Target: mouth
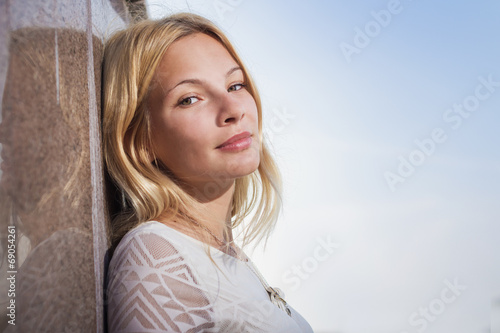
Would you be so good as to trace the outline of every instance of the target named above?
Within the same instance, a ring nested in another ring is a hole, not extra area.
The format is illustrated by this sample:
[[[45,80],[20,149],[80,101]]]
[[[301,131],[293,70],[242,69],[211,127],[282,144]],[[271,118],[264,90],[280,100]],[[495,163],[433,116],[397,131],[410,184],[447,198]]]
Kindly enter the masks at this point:
[[[245,131],[230,138],[220,145],[216,147],[216,149],[225,150],[240,150],[248,148],[251,145],[252,141],[252,136],[250,132],[246,131]]]

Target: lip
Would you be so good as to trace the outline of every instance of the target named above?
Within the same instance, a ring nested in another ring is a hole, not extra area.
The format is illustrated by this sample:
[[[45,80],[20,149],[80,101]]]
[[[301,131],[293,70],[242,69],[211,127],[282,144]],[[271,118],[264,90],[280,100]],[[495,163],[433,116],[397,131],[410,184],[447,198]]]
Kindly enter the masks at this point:
[[[252,142],[251,133],[247,131],[246,131],[239,134],[233,136],[220,145],[216,147],[216,149],[227,150],[239,150],[248,148],[250,146]]]

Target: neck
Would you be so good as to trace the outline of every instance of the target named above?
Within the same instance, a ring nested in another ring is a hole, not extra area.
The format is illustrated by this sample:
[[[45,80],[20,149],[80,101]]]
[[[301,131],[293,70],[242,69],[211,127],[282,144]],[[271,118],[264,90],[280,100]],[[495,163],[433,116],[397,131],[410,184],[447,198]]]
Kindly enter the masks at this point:
[[[234,191],[234,181],[233,184],[222,192],[220,195],[208,201],[202,203],[203,207],[206,211],[210,212],[210,216],[206,216],[206,220],[200,222],[219,238],[224,240],[224,229],[228,228],[231,224],[231,211],[233,199]],[[228,241],[232,240],[232,235],[230,227],[229,229],[229,237]]]
[[[203,220],[197,222],[210,231],[214,235],[221,240],[224,240],[224,229],[227,229],[229,238],[225,241],[232,241],[232,233],[230,228],[228,228],[231,224],[231,212],[235,187],[235,184],[234,180],[228,180],[224,183],[210,183],[185,185],[184,189],[194,197],[196,198],[205,212],[210,212],[203,216]]]

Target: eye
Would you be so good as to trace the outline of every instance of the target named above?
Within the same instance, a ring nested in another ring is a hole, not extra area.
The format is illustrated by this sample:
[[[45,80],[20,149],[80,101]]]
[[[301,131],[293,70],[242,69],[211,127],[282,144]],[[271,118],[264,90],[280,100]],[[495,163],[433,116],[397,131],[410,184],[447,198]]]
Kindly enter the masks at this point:
[[[246,85],[242,83],[237,83],[239,84],[235,84],[229,87],[228,92],[236,91],[241,89],[245,87]]]
[[[178,105],[185,106],[191,105],[195,103],[200,100],[196,97],[192,96],[185,98],[179,101]]]

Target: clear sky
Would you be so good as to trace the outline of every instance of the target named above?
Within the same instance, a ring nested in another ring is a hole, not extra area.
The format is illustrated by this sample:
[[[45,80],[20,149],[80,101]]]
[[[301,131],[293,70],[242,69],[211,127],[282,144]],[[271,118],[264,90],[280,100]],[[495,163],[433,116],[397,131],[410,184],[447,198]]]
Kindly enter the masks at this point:
[[[271,283],[283,289],[290,304],[306,318],[317,332],[372,333],[434,332],[481,333],[500,332],[500,129],[500,1],[488,0],[470,1],[380,0],[372,1],[282,1],[244,0],[188,1],[149,1],[151,16],[159,17],[180,11],[191,11],[211,18],[230,36],[258,84],[265,106],[266,132],[272,143],[285,180],[284,212],[264,254],[259,249],[252,254],[261,270]]]

